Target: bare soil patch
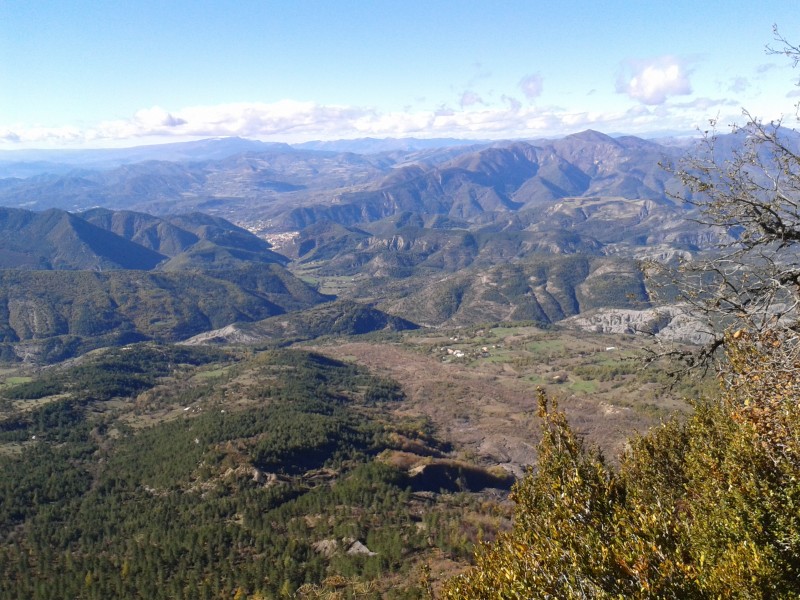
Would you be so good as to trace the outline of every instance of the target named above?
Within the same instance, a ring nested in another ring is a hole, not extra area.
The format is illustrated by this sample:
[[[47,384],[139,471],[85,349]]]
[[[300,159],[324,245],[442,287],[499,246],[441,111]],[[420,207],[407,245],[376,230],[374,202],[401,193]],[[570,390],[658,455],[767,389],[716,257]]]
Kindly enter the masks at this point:
[[[401,343],[357,341],[318,346],[314,349],[331,357],[359,364],[400,383],[407,399],[393,410],[398,417],[428,417],[441,435],[454,445],[459,456],[483,464],[501,465],[519,475],[536,460],[536,447],[539,437],[536,395],[539,386],[566,412],[573,426],[591,444],[598,445],[612,462],[619,456],[631,435],[644,431],[673,414],[689,409],[678,392],[668,390],[655,372],[640,371],[636,355],[641,352],[641,340],[614,338],[579,333],[543,331],[532,327],[479,330],[475,333],[455,335],[407,334]]]

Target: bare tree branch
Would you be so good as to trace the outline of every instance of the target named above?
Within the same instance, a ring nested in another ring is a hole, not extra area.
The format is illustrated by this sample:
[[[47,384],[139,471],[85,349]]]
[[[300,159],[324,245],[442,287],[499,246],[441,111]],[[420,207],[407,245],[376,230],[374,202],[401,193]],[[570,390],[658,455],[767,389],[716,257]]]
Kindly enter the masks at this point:
[[[667,167],[683,185],[674,197],[696,209],[694,220],[717,230],[719,243],[716,249],[680,263],[668,277],[679,289],[676,300],[686,307],[688,313],[711,332],[710,342],[690,354],[683,350],[672,353],[690,367],[696,367],[716,360],[725,344],[726,332],[743,331],[754,333],[753,340],[768,332],[800,332],[800,157],[800,134],[777,121],[765,123],[744,110],[745,125],[734,128],[729,136],[719,136],[714,120],[692,154],[676,166]],[[800,47],[787,41],[775,27],[772,32],[779,48],[767,47],[767,53],[785,55],[795,66],[800,63]],[[788,353],[796,353],[797,335],[781,336],[781,343]]]

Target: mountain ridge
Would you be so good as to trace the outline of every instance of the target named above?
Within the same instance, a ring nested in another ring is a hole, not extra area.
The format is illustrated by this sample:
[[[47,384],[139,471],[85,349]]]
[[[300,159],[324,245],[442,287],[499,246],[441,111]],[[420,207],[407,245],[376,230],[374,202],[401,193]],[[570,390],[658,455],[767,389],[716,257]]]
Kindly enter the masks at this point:
[[[127,269],[150,270],[161,267],[174,270],[177,263],[184,268],[194,266],[211,268],[213,262],[202,259],[203,253],[224,253],[228,260],[213,263],[216,269],[236,263],[256,262],[286,264],[288,259],[272,251],[268,242],[221,218],[195,213],[162,218],[134,211],[113,211],[99,207],[80,213],[72,213],[55,208],[40,212],[0,207],[0,268],[69,269]]]
[[[547,204],[566,196],[619,196],[659,200],[666,198],[671,178],[660,168],[661,159],[678,157],[683,150],[630,136],[614,138],[590,130],[555,140],[466,143],[445,140],[448,145],[405,143],[384,151],[356,153],[342,147],[337,151],[278,146],[236,146],[241,143],[230,140],[231,153],[194,161],[155,159],[118,165],[110,170],[83,169],[64,174],[52,174],[26,179],[0,179],[0,203],[38,209],[54,207],[80,211],[99,206],[160,214],[200,211],[226,217],[236,213],[240,221],[263,222],[272,230],[296,230],[319,220],[333,220],[345,225],[376,220],[407,210],[486,220],[492,213],[516,211],[528,206]]]

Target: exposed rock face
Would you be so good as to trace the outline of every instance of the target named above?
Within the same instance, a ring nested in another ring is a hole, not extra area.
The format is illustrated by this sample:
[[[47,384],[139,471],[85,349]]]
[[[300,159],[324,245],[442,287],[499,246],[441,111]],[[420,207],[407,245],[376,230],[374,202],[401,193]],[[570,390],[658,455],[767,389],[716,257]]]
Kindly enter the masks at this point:
[[[342,548],[347,548],[345,554],[352,555],[377,556],[377,553],[372,551],[364,544],[360,541],[352,538],[344,538],[341,545],[336,539],[327,539],[318,541],[312,544],[314,551],[326,557],[330,557],[336,554]]]
[[[326,557],[330,557],[334,555],[338,549],[339,546],[337,541],[333,539],[327,539],[318,541],[312,544],[314,551]]]
[[[649,334],[665,340],[685,343],[702,344],[710,341],[711,337],[704,329],[700,321],[686,312],[685,307],[676,306],[640,310],[626,309],[601,309],[564,320],[562,324],[593,332],[619,334]]]
[[[478,491],[487,488],[509,489],[515,480],[514,476],[503,468],[495,470],[487,469],[458,461],[446,459],[434,459],[411,468],[408,472],[412,489],[427,491],[439,491],[443,489],[454,491],[461,491],[465,490]]]
[[[376,556],[377,553],[370,550],[367,546],[360,542],[361,541],[356,540],[349,548],[346,553],[350,555],[355,555]]]
[[[257,468],[252,468],[252,480],[260,485],[268,487],[275,485],[279,483],[279,479],[277,474],[273,473],[266,473]]]
[[[479,446],[479,453],[498,464],[517,478],[523,478],[526,472],[526,466],[535,464],[537,456],[536,445],[516,438],[510,438],[504,435],[496,434],[490,434],[485,436]]]
[[[183,342],[189,345],[210,344],[245,344],[256,343],[263,340],[262,336],[257,335],[253,335],[247,332],[243,324],[235,323],[212,331],[201,333]]]

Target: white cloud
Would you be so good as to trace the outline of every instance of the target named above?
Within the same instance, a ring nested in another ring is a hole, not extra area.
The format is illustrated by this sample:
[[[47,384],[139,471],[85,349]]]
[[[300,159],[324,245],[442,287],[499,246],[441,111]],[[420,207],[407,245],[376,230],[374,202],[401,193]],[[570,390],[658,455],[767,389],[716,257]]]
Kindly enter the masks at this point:
[[[133,119],[146,127],[164,127],[168,128],[175,127],[186,124],[185,120],[176,117],[167,111],[160,107],[155,107],[148,109],[142,109],[136,112]]]
[[[513,97],[505,95],[501,95],[501,101],[506,104],[511,112],[516,112],[522,109],[522,103],[517,99]]]
[[[425,110],[409,109],[388,112],[369,107],[330,105],[289,100],[272,103],[237,103],[188,107],[176,110],[154,107],[138,110],[129,118],[103,122],[84,129],[73,127],[48,128],[0,125],[0,144],[4,147],[44,147],[115,146],[227,136],[235,136],[292,143],[316,139],[336,139],[360,137],[403,137],[522,138],[556,136],[591,128],[609,132],[648,133],[661,130],[692,131],[694,124],[706,122],[710,111],[717,113],[723,123],[728,102],[723,100],[698,99],[683,103],[669,103],[656,106],[639,103],[627,110],[576,110],[572,107],[526,105],[511,96],[502,95],[496,104],[465,102],[463,107],[437,106]]]
[[[779,66],[775,63],[764,63],[757,66],[756,71],[759,75],[766,74]]]
[[[663,104],[670,96],[690,94],[692,90],[686,67],[678,58],[670,56],[664,56],[649,60],[635,60],[627,61],[623,67],[623,71],[617,81],[617,91],[648,105],[654,105]]]
[[[543,79],[539,73],[534,73],[522,78],[519,83],[519,88],[528,99],[528,100],[532,100],[540,96],[543,90]]]
[[[12,142],[13,143],[18,143],[22,141],[22,139],[19,134],[14,131],[10,129],[0,129],[0,141]]]
[[[342,125],[348,123],[353,125],[375,113],[371,110],[344,106],[325,106],[314,103],[285,100],[274,103],[237,103],[207,106],[189,107],[173,112],[157,107],[137,111],[131,119],[104,122],[86,131],[86,137],[91,140],[126,138],[138,138],[151,136],[192,137],[227,136],[264,137],[301,134],[305,132],[316,132],[321,135],[338,130]]]
[[[750,87],[750,83],[748,79],[744,77],[736,77],[731,80],[729,87],[729,90],[736,93],[740,93],[745,91]]]
[[[432,112],[434,116],[451,116],[455,114],[455,110],[448,106],[444,104],[442,104]]]
[[[66,146],[83,143],[86,139],[85,133],[74,127],[53,127],[16,125],[7,127],[0,126],[0,141],[11,142],[16,146],[23,145],[47,145]]]
[[[460,106],[463,108],[471,106],[478,104],[484,104],[484,102],[480,95],[475,92],[471,90],[467,90],[463,92],[460,101]]]

